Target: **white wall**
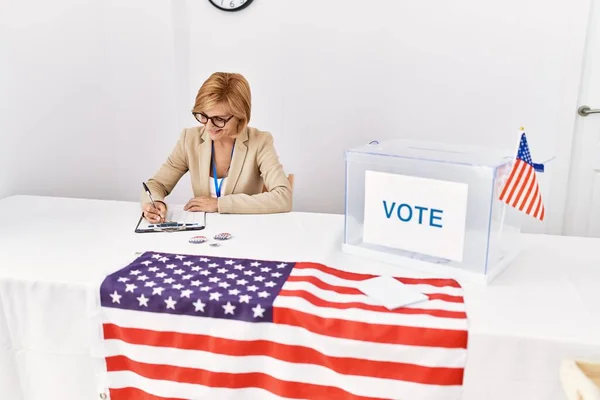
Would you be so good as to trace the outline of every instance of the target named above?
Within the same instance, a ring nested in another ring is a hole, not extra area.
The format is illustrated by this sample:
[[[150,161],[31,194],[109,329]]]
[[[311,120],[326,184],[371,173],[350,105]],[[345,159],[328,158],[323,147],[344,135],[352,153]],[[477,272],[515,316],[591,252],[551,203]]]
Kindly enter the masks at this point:
[[[2,51],[0,58],[6,70],[5,93],[0,130],[4,141],[8,140],[11,146],[5,150],[9,161],[7,171],[11,176],[11,192],[63,193],[69,195],[105,196],[103,184],[115,170],[102,156],[105,149],[110,149],[114,138],[110,133],[111,115],[102,79],[103,72],[102,20],[98,18],[98,8],[95,3],[72,0],[62,0],[58,5],[48,2],[27,0],[4,2],[0,16]]]
[[[132,199],[138,196],[142,182],[156,165],[143,165],[147,157],[164,156],[165,149],[172,145],[170,134],[179,129],[175,113],[173,38],[170,3],[157,0],[129,0],[125,2],[114,0],[60,0],[53,2],[37,0],[3,1],[0,14],[1,63],[5,69],[2,75],[2,118],[0,122],[0,138],[3,150],[2,160],[10,177],[2,194],[18,193],[117,199]]]
[[[0,135],[10,132],[28,145],[8,153],[16,177],[13,192],[136,200],[141,180],[151,176],[169,153],[183,127],[195,124],[190,112],[198,86],[214,71],[235,71],[246,75],[253,89],[253,117],[250,125],[272,132],[285,169],[296,174],[295,210],[344,212],[344,149],[373,140],[400,137],[469,143],[514,148],[518,126],[526,126],[534,158],[541,159],[557,155],[556,165],[568,166],[572,125],[588,1],[509,0],[497,2],[429,0],[425,2],[318,0],[257,0],[242,13],[224,13],[204,1],[91,1],[57,0],[48,5],[41,0],[13,1],[0,17],[11,47],[1,52],[1,60],[8,54],[11,74],[7,91],[23,99],[13,105],[7,121],[0,121]],[[544,188],[550,231],[560,230],[566,170]],[[171,201],[183,202],[192,194],[185,176]],[[40,118],[31,118],[29,111],[51,106]],[[47,9],[33,16],[30,2]],[[52,95],[38,95],[40,88],[49,89]],[[43,20],[54,13],[55,23]],[[542,229],[534,222],[530,230]]]

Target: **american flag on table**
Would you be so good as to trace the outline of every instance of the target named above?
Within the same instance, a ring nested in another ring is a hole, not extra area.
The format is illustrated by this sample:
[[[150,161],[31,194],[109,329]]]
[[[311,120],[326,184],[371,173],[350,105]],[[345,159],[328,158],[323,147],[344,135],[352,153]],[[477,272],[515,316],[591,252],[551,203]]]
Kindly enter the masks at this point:
[[[545,210],[536,174],[536,169],[543,171],[543,166],[533,163],[525,133],[526,132],[522,132],[515,162],[501,192],[499,199],[509,205],[533,217],[543,221],[545,214]]]
[[[100,288],[105,355],[110,399],[115,400],[240,399],[323,399],[332,400],[403,399],[412,400],[427,399],[460,400],[467,349],[467,321],[461,288],[455,280],[396,278],[428,295],[427,301],[391,311],[377,304],[356,288],[357,282],[376,276],[342,271],[317,263],[300,262],[296,263],[146,252],[124,268],[106,277]]]

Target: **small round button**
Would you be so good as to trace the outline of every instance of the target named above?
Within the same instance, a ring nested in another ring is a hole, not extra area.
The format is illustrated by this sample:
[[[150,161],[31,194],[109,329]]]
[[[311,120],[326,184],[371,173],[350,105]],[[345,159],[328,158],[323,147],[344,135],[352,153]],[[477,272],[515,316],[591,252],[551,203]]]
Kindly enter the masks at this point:
[[[187,240],[190,242],[188,243],[196,244],[200,244],[206,242],[208,239],[204,236],[195,236]]]
[[[226,240],[231,239],[232,235],[229,233],[220,233],[214,236],[215,241],[216,240]]]

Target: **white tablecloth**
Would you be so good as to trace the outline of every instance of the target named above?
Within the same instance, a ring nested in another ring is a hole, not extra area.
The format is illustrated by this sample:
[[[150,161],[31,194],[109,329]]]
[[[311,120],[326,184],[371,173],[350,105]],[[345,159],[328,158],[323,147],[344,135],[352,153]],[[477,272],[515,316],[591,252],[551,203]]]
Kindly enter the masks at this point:
[[[0,200],[3,217],[0,227],[0,400],[81,400],[98,398],[96,374],[98,359],[91,356],[95,336],[91,329],[89,303],[104,275],[124,266],[139,252],[148,251],[275,259],[285,261],[314,261],[350,271],[399,274],[399,267],[350,256],[341,252],[343,215],[296,213],[269,215],[207,215],[207,230],[200,233],[208,236],[227,231],[235,237],[218,248],[188,243],[188,238],[199,233],[134,234],[133,230],[139,216],[138,203],[25,196],[15,196]],[[560,360],[565,357],[600,360],[600,240],[524,234],[525,250],[507,270],[487,288],[463,284],[470,326],[468,356],[464,387],[464,400],[506,400],[533,399],[564,400],[558,376]],[[402,269],[402,276],[423,276],[416,272]]]

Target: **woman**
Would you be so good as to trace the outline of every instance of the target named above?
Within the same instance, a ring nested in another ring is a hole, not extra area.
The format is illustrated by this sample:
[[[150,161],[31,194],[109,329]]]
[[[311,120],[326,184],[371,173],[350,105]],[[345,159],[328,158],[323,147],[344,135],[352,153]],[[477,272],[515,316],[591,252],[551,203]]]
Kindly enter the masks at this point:
[[[164,200],[186,172],[190,172],[194,198],[190,199],[184,207],[185,211],[197,211],[227,213],[272,213],[289,212],[292,207],[292,195],[291,186],[276,153],[271,134],[248,126],[251,112],[251,96],[249,84],[242,75],[231,73],[213,73],[199,89],[192,113],[202,126],[184,129],[175,147],[168,158],[152,179],[147,182],[156,206],[152,205],[146,192],[142,190],[141,199],[144,217],[151,222],[164,222],[167,208]],[[263,184],[267,191],[263,193]]]

